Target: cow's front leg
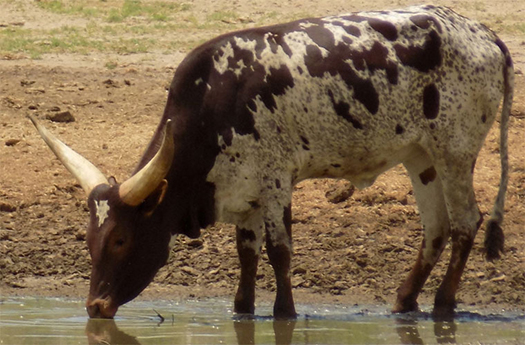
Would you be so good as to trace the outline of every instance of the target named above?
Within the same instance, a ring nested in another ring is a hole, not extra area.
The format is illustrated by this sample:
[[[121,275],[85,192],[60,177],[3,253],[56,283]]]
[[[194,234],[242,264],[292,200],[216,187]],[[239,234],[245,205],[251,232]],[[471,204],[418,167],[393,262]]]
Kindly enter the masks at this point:
[[[241,314],[254,314],[256,273],[262,245],[262,225],[256,226],[252,229],[244,228],[237,226],[236,233],[237,249],[240,261],[241,269],[240,283],[235,297],[234,306],[234,312]]]
[[[274,306],[274,318],[283,319],[295,318],[297,316],[294,305],[290,275],[290,269],[292,252],[291,233],[291,205],[286,206],[279,211],[273,212],[273,216],[265,219],[266,237],[266,244],[268,256],[275,273],[277,288],[276,298]]]

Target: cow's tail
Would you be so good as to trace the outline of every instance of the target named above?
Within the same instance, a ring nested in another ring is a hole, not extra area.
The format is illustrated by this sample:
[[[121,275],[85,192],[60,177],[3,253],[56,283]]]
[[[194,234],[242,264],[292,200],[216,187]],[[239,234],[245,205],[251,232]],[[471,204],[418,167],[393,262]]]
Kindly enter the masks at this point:
[[[484,245],[485,247],[486,259],[490,261],[500,258],[500,253],[502,253],[504,248],[504,235],[502,230],[505,196],[509,179],[508,172],[509,168],[508,163],[508,130],[514,87],[514,70],[512,60],[508,50],[501,40],[497,39],[496,43],[500,48],[505,58],[504,79],[504,95],[501,114],[500,131],[500,147],[501,173],[499,189],[491,215],[486,227]]]

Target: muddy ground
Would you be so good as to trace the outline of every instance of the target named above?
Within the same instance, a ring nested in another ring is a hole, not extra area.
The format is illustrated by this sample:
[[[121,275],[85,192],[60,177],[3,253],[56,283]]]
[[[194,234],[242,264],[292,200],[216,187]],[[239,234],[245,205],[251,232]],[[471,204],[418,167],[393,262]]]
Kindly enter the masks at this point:
[[[25,116],[30,113],[38,117],[58,136],[94,163],[105,173],[121,181],[127,178],[152,135],[164,107],[167,87],[187,48],[168,53],[156,51],[126,55],[96,53],[80,54],[48,54],[33,60],[22,53],[0,55],[0,295],[34,295],[86,297],[89,282],[90,260],[85,241],[85,232],[88,215],[83,190],[49,151]],[[344,181],[324,180],[306,181],[296,187],[293,203],[293,235],[294,239],[293,280],[296,302],[363,303],[393,304],[398,286],[406,276],[414,261],[422,238],[418,213],[407,173],[401,166],[380,177],[373,186],[336,203],[329,198],[348,186]],[[460,305],[470,305],[525,309],[525,34],[507,31],[501,35],[513,54],[516,66],[516,91],[509,132],[510,160],[510,181],[505,212],[505,253],[502,259],[493,263],[485,262],[482,253],[483,227],[479,232],[458,293]],[[214,228],[203,230],[201,239],[191,240],[181,237],[173,249],[168,263],[141,297],[169,299],[216,296],[233,296],[239,273],[233,226],[218,223]],[[494,201],[499,181],[499,126],[496,122],[485,143],[476,167],[475,184],[477,199],[487,220]],[[270,2],[276,12],[283,13],[333,14],[357,10],[400,7],[411,2],[375,1],[373,7],[359,1],[345,6],[346,1],[295,1]],[[232,30],[267,11],[268,1],[253,1],[250,6],[221,0],[209,1],[191,1],[191,10],[201,14],[218,9],[233,9],[243,17],[227,25],[197,33],[208,38]],[[4,2],[0,23],[21,23],[27,27],[42,27],[59,24],[60,17],[70,25],[77,18],[45,13],[27,0],[22,7],[9,6],[13,2]],[[525,5],[510,1],[490,1],[436,2],[452,6],[465,15],[483,20],[494,10],[498,16],[513,12],[525,18]],[[273,273],[265,255],[257,279],[258,300],[272,300],[274,288]],[[444,273],[450,252],[448,246],[424,289],[420,301],[429,305]],[[67,112],[75,118],[74,122],[64,123],[45,119]],[[116,63],[110,70],[105,63],[110,60]],[[485,6],[481,13],[476,4]]]

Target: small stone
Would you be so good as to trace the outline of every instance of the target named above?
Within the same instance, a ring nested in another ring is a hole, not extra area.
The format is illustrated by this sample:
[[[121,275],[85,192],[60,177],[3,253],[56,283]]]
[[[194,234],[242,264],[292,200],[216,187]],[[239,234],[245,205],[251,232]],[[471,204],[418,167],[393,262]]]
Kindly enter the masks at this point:
[[[75,237],[75,238],[77,241],[81,241],[85,240],[86,236],[86,231],[84,230],[80,230],[80,229],[76,232]]]
[[[36,87],[34,88],[30,88],[26,89],[25,93],[28,94],[41,94],[46,92],[44,88],[42,87]]]
[[[67,123],[76,121],[75,120],[75,119],[71,113],[72,112],[66,111],[62,112],[59,112],[55,114],[51,114],[46,116],[46,118],[54,122]]]
[[[106,79],[108,80],[103,81],[103,85],[104,83],[108,89],[110,87],[118,88],[119,86],[117,82],[111,79]]]
[[[8,146],[14,146],[20,142],[22,140],[18,139],[9,139],[5,141],[5,145]]]
[[[336,204],[343,202],[350,198],[353,194],[355,190],[355,187],[350,183],[346,183],[342,186],[333,188],[327,191],[325,195],[327,198],[329,202]]]
[[[3,202],[0,202],[0,212],[12,212],[16,211],[16,206],[14,205]]]
[[[200,239],[193,239],[189,241],[188,240],[187,245],[190,247],[195,248],[199,248],[203,246],[203,241]]]
[[[188,266],[185,266],[181,268],[182,271],[193,276],[198,276],[200,272],[193,268]]]
[[[32,80],[22,80],[20,83],[23,87],[32,85],[36,82]]]
[[[307,273],[307,269],[303,267],[299,266],[300,267],[296,267],[293,271],[293,274],[299,274],[299,275]]]
[[[347,283],[342,281],[336,281],[333,287],[333,288],[343,290],[343,289],[347,289]]]
[[[490,279],[491,282],[497,282],[504,281],[506,279],[506,275],[502,274],[500,276]]]

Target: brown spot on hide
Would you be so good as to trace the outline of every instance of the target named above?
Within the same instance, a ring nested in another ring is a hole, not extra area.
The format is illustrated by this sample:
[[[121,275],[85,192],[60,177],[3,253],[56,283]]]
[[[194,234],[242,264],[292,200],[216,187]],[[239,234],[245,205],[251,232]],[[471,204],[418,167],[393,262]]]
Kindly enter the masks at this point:
[[[431,182],[434,181],[437,175],[435,168],[432,165],[431,167],[427,169],[421,173],[419,175],[420,180],[423,185],[426,185]]]
[[[320,78],[324,78],[326,73],[334,77],[339,76],[343,79],[347,86],[354,91],[354,96],[356,100],[363,104],[368,111],[373,114],[377,113],[379,106],[379,98],[378,94],[370,80],[361,78],[346,61],[349,58],[357,52],[352,52],[348,46],[344,44],[339,44],[332,49],[326,57],[323,56],[320,49],[314,45],[307,45],[306,50],[305,63],[311,76]]]
[[[438,115],[439,111],[440,99],[440,94],[435,84],[433,83],[426,86],[423,91],[423,110],[424,116],[428,119],[435,119]]]
[[[410,19],[416,26],[422,29],[428,29],[433,22],[434,25],[441,34],[442,31],[441,24],[434,18],[430,16],[422,14],[418,14],[418,15],[411,16]]]
[[[246,241],[254,242],[256,239],[255,233],[251,230],[243,229],[244,228],[239,228],[238,231],[238,235],[241,240]]]
[[[404,65],[417,69],[418,71],[426,73],[435,68],[440,66],[442,61],[440,49],[441,45],[441,39],[439,35],[436,31],[431,31],[422,47],[413,45],[406,46],[401,44],[395,44],[394,47],[397,56]]]
[[[388,60],[388,50],[385,46],[378,42],[374,42],[370,50],[356,51],[352,51],[350,56],[357,70],[368,70],[372,75],[378,68],[386,71],[388,82],[393,85],[396,85],[398,81],[398,69],[395,63]]]
[[[360,37],[361,33],[359,28],[355,26],[351,25],[346,25],[348,26],[342,26],[342,27],[348,34],[356,37]]]
[[[397,29],[396,29],[395,25],[390,22],[381,20],[376,18],[369,18],[368,21],[369,25],[376,31],[382,34],[386,39],[390,41],[394,41],[397,39],[398,35]]]
[[[335,44],[335,39],[333,33],[329,30],[325,28],[320,20],[316,19],[317,20],[309,20],[308,23],[311,24],[316,24],[318,25],[313,25],[306,28],[304,30],[309,37],[319,46],[324,48],[330,51],[334,48]]]
[[[328,94],[333,105],[333,107],[337,115],[340,116],[352,124],[354,128],[359,129],[363,129],[363,125],[357,120],[352,117],[352,116],[349,112],[350,106],[348,103],[341,101],[337,102],[335,101],[334,96],[331,90],[328,90]]]

